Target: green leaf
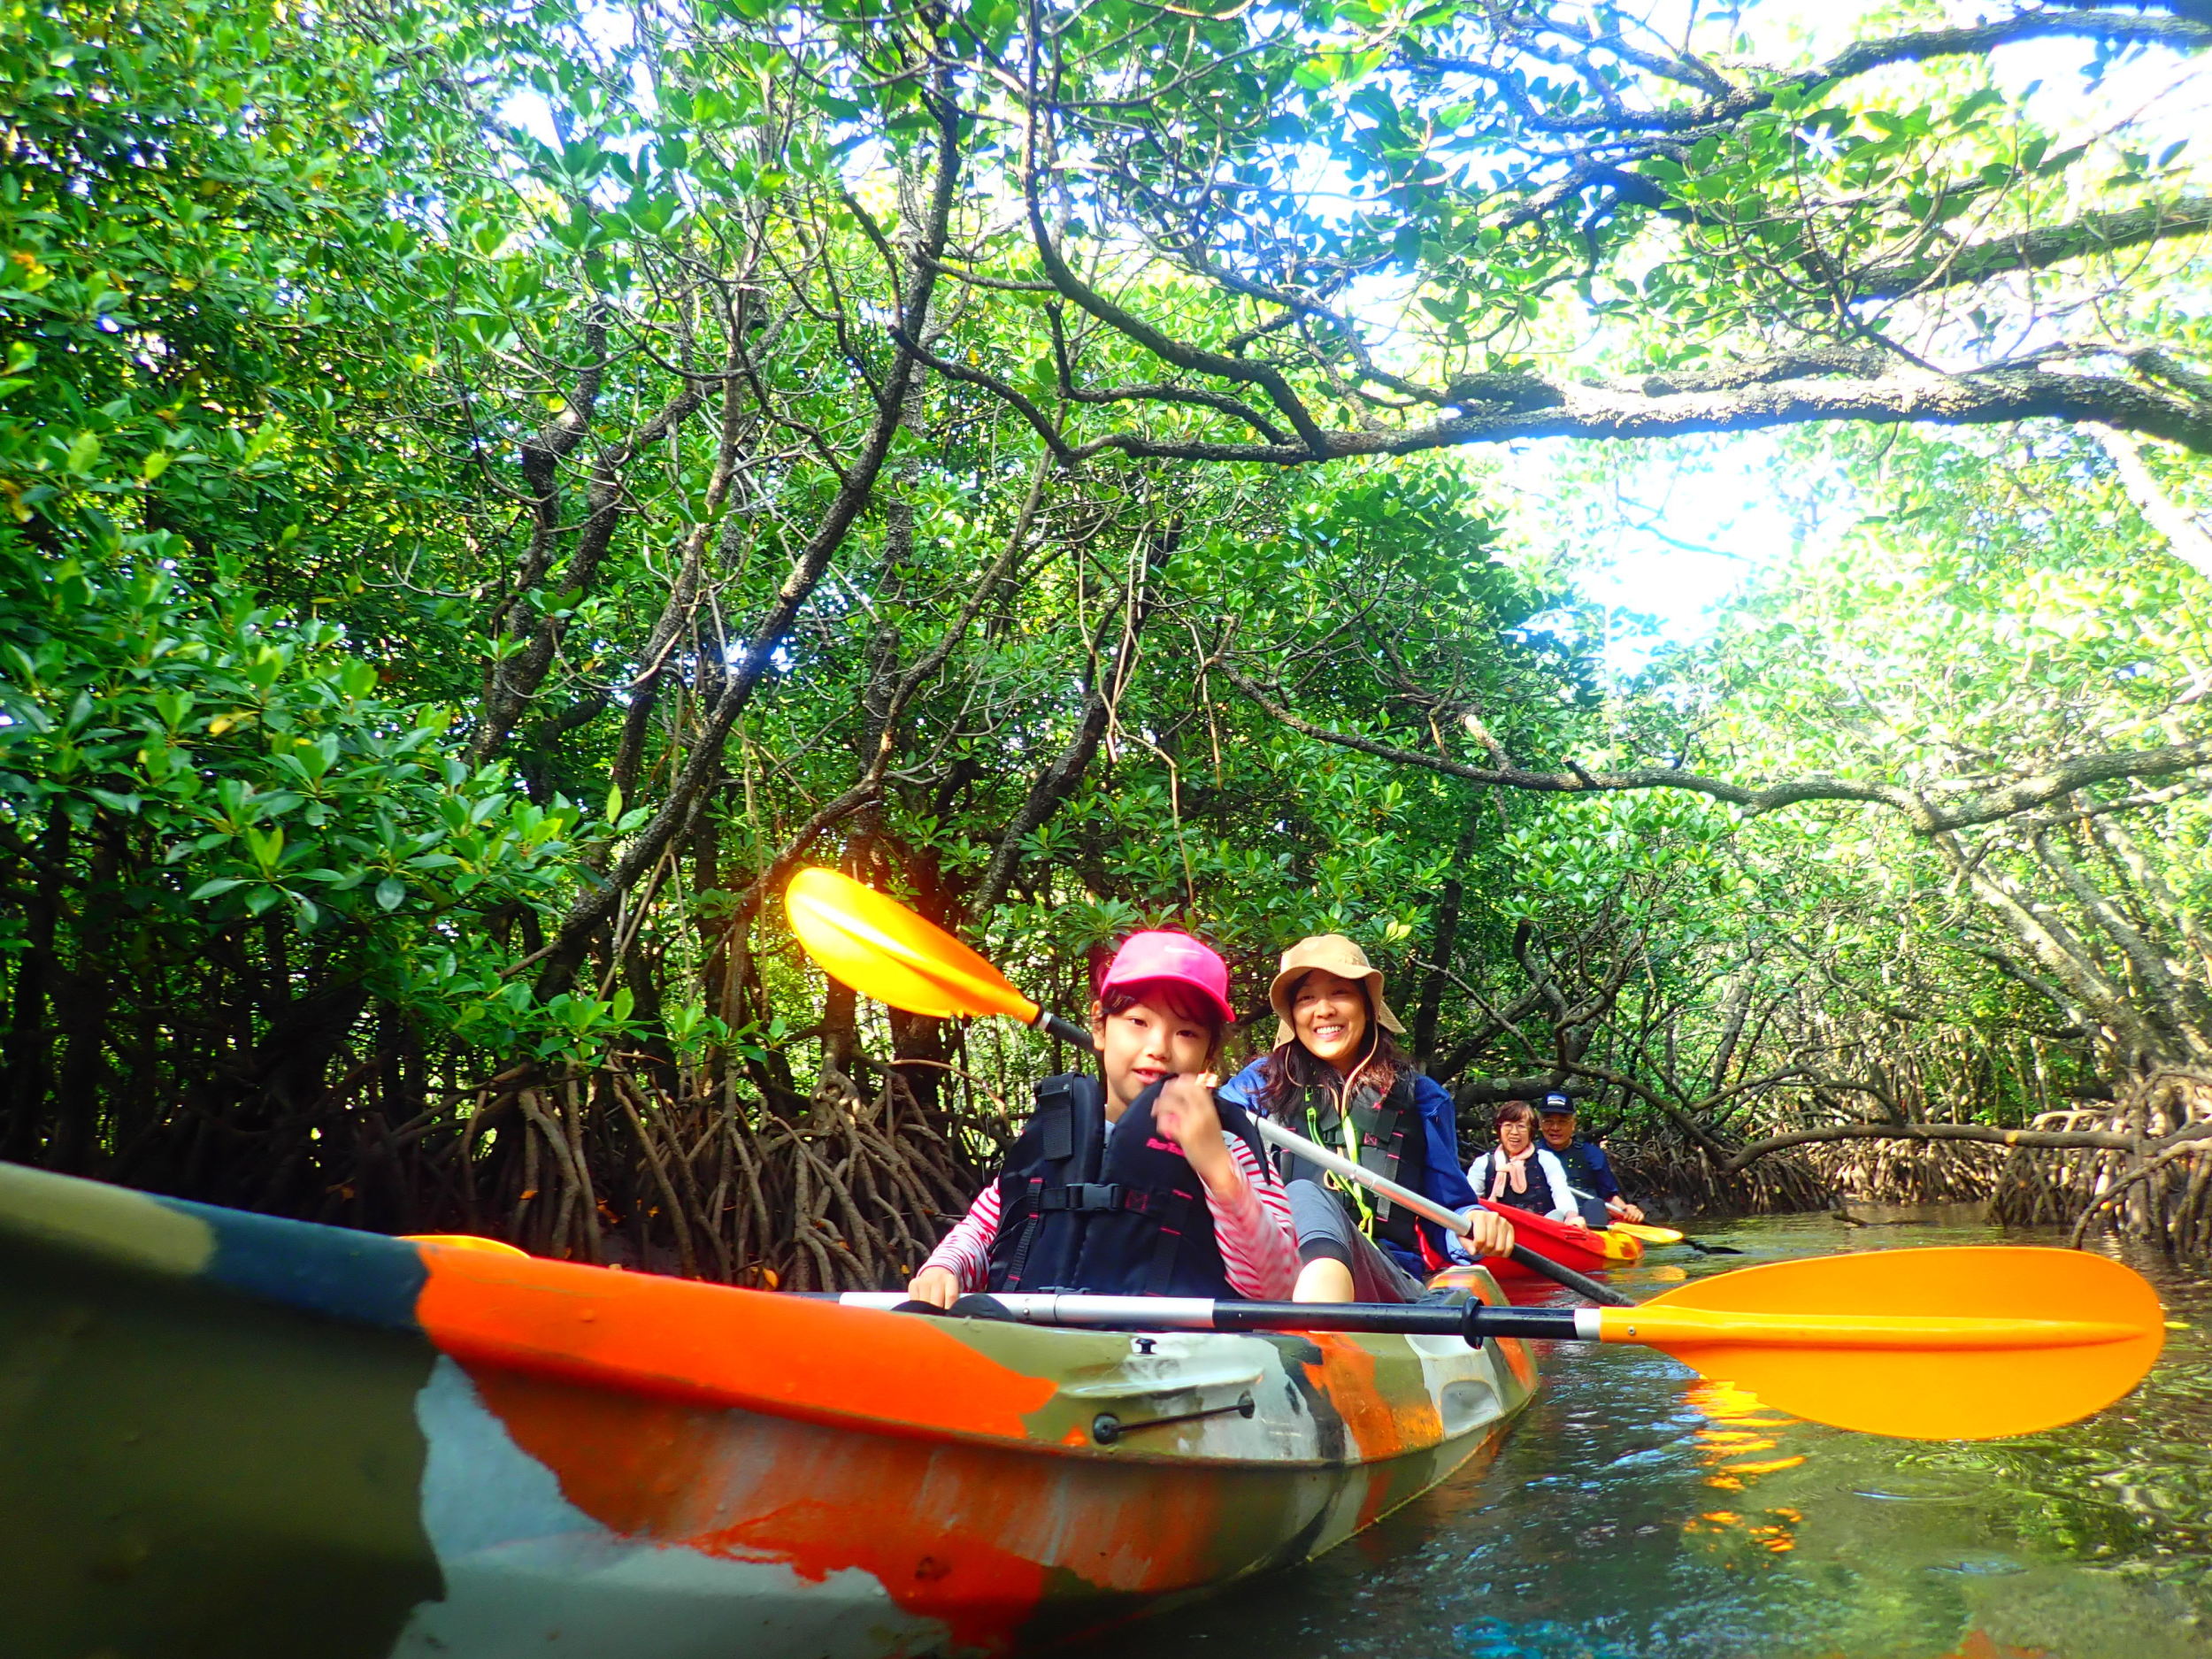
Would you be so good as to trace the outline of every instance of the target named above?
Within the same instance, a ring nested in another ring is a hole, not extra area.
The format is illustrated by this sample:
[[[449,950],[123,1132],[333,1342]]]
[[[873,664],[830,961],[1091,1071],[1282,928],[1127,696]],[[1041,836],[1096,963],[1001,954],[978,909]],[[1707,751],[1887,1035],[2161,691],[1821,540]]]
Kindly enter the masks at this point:
[[[70,473],[81,476],[87,475],[103,449],[103,441],[97,433],[88,430],[78,432],[68,446],[64,462],[64,469]]]

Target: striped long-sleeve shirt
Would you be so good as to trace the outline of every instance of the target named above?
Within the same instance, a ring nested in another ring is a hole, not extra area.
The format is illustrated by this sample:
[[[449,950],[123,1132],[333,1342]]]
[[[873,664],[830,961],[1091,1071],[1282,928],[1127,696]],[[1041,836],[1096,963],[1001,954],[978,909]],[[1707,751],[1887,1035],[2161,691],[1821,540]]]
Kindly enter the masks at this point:
[[[1225,1138],[1242,1179],[1235,1191],[1225,1197],[1207,1189],[1206,1197],[1228,1281],[1244,1298],[1277,1301],[1289,1297],[1297,1276],[1298,1260],[1288,1198],[1270,1164],[1254,1155],[1240,1136]],[[981,1291],[987,1286],[990,1252],[1002,1220],[999,1184],[992,1182],[923,1264],[951,1271],[964,1292]]]

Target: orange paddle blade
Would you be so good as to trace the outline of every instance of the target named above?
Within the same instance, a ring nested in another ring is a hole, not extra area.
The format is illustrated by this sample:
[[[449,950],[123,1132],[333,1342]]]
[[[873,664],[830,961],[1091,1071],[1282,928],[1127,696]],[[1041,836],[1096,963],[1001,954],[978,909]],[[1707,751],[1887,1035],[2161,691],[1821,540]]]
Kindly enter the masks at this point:
[[[1623,1234],[1648,1245],[1670,1245],[1682,1242],[1686,1235],[1680,1231],[1666,1227],[1615,1220],[1609,1224],[1607,1230]]]
[[[809,866],[796,874],[787,886],[784,902],[791,928],[806,951],[828,974],[859,993],[908,1012],[939,1018],[998,1015],[1033,1024],[1039,1018],[1039,1006],[1018,992],[991,964],[952,936],[895,901],[833,870]]]
[[[2079,1419],[2116,1401],[2140,1382],[2163,1345],[2163,1313],[2154,1288],[2136,1272],[2105,1257],[2054,1248],[1965,1247],[1855,1254],[1760,1265],[1686,1284],[1632,1309],[1603,1310],[1601,1340],[1652,1345],[1708,1376],[1727,1379],[1783,1411],[1839,1427],[1912,1439],[1984,1439],[2029,1432]]]

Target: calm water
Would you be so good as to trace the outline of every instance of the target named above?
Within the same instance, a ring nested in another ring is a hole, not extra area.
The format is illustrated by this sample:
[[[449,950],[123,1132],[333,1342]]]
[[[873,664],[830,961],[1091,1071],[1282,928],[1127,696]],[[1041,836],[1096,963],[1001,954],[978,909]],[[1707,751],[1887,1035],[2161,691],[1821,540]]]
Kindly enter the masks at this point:
[[[2143,1259],[2177,1321],[2160,1363],[2138,1393],[2089,1423],[2013,1441],[1919,1444],[1837,1432],[1763,1409],[1654,1354],[1625,1348],[1548,1350],[1542,1393],[1494,1466],[1457,1479],[1317,1564],[1183,1615],[1136,1627],[1112,1651],[1154,1659],[1306,1659],[1321,1655],[1530,1659],[2202,1659],[2212,1655],[2212,1278],[2176,1275]],[[1744,1248],[1744,1256],[1692,1258],[1683,1247],[1655,1251],[1642,1269],[1613,1277],[1630,1294],[1655,1294],[1669,1280],[1770,1260],[1840,1250],[1999,1241],[1996,1229],[1921,1224],[1848,1228],[1823,1217],[1753,1221],[1705,1235]]]

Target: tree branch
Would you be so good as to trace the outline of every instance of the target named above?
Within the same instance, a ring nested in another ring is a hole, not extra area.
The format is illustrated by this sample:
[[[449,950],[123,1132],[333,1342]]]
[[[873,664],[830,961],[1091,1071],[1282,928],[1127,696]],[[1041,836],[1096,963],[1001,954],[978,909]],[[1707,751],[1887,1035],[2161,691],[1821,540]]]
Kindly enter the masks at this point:
[[[1984,54],[2009,42],[2038,38],[2078,37],[2134,43],[2158,43],[2184,48],[2212,46],[2212,22],[2106,9],[2032,11],[1973,27],[1920,32],[1851,44],[1800,81],[1806,86],[1858,75],[1893,64],[1923,62],[1943,57]]]
[[[671,841],[689,825],[698,796],[721,772],[725,743],[805,602],[812,594],[869,500],[905,416],[905,391],[918,365],[913,351],[895,345],[894,362],[859,455],[844,474],[831,503],[724,681],[684,766],[656,814],[611,864],[605,886],[586,887],[568,910],[534,987],[541,1000],[567,990],[595,932],[612,916],[623,895],[659,858]],[[915,269],[902,296],[896,330],[909,340],[923,336],[937,274],[933,266],[944,250],[961,167],[958,111],[934,95],[928,101],[939,127],[939,155],[933,192],[912,254]]]
[[[1079,456],[1111,449],[1134,458],[1297,465],[1363,456],[1402,455],[1534,438],[1641,439],[1839,421],[1991,426],[2040,418],[2108,425],[2212,455],[2212,400],[2108,374],[2064,373],[2039,366],[2008,367],[1953,375],[1906,369],[1871,378],[1829,378],[1818,371],[1833,354],[1822,352],[1735,371],[1655,376],[1634,387],[1509,376],[1513,387],[1468,388],[1460,412],[1410,426],[1316,430],[1313,441],[1285,443],[1158,438],[1123,430],[1072,447],[1034,407],[994,378],[958,365],[932,365],[1006,397],[1053,442]]]
[[[1818,776],[1752,787],[1672,767],[1647,767],[1596,773],[1572,764],[1565,772],[1546,772],[1515,767],[1480,767],[1320,726],[1295,716],[1225,659],[1216,658],[1206,665],[1218,668],[1244,695],[1277,722],[1305,736],[1393,762],[1478,783],[1543,793],[1594,794],[1670,787],[1708,795],[1757,815],[1815,800],[1881,803],[1901,813],[1917,833],[1927,835],[2000,820],[2058,798],[2089,784],[2122,777],[2167,775],[2212,764],[2212,741],[2074,757],[2042,772],[1978,795],[1962,806],[1941,810],[1911,791],[1891,786]]]
[[[1970,242],[1857,273],[1850,278],[1851,291],[1860,298],[1894,298],[1904,295],[1978,283],[2011,272],[2039,270],[2069,260],[2212,230],[2212,197],[2191,196],[2123,209],[2088,212],[2061,224],[2048,225]]]
[[[2212,581],[2212,534],[2170,496],[2144,461],[2139,446],[2129,435],[2107,426],[2093,425],[2089,428],[2114,464],[2127,496],[2147,523],[2166,539],[2170,551],[2206,580]]]

